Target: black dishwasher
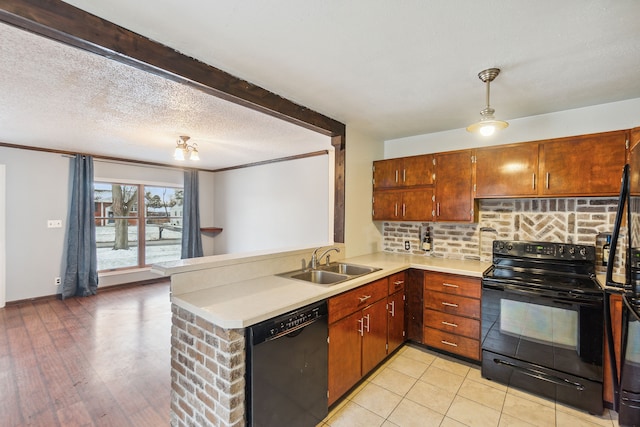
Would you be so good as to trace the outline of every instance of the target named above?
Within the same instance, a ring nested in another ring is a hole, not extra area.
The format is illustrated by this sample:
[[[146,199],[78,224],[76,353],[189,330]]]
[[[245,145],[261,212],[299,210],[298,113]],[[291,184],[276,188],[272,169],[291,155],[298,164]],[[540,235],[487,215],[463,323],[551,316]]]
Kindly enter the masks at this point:
[[[315,426],[326,417],[328,410],[327,392],[328,388],[328,322],[326,301],[321,301],[246,328],[247,348],[247,359],[246,398],[247,420],[249,426],[258,427],[286,426],[299,427]]]

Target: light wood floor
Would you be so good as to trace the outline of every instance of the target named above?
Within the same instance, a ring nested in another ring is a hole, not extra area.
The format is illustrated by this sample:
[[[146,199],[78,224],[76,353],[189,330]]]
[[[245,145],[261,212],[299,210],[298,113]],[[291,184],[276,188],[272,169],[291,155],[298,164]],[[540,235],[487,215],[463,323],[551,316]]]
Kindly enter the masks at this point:
[[[94,297],[39,301],[10,305],[0,310],[0,426],[14,426],[169,426],[170,388],[170,333],[171,323],[168,281],[155,284],[100,290]]]

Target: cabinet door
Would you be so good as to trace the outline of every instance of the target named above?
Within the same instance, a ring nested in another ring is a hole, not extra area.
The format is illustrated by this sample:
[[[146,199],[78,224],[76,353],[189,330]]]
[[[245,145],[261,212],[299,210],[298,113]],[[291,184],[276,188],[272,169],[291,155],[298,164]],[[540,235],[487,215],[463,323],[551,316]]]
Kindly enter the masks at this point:
[[[424,155],[408,157],[403,158],[403,163],[401,173],[404,186],[420,186],[433,184],[433,155],[429,154],[430,155]]]
[[[388,324],[388,345],[387,354],[389,354],[399,347],[403,343],[405,339],[404,298],[404,291],[402,290],[389,296],[387,302]]]
[[[587,195],[591,196],[606,195],[615,195],[619,193],[621,172],[625,162],[627,131],[618,131],[565,138],[544,142],[541,147],[541,158],[540,195],[551,196],[576,195]]]
[[[402,159],[392,159],[377,161],[373,162],[373,189],[390,188],[397,187],[402,185],[401,178],[401,171],[403,163]]]
[[[629,156],[628,163],[632,166],[630,170],[630,191],[632,196],[640,196],[640,128],[633,128],[630,133]]]
[[[362,375],[365,375],[378,365],[386,356],[387,338],[387,323],[386,298],[374,303],[362,310],[362,315],[364,330],[362,338]]]
[[[620,359],[622,327],[622,297],[619,295],[611,295],[610,305],[613,334],[613,340],[615,349],[616,361],[616,365],[618,370],[617,374],[619,378],[621,360]],[[604,385],[603,398],[604,401],[612,403],[614,398],[613,385],[613,380],[611,374],[608,341],[605,336],[603,371],[604,376],[603,381]]]
[[[422,189],[416,190],[404,191],[402,198],[401,219],[407,221],[429,221],[433,220],[433,189]]]
[[[422,343],[423,335],[423,312],[424,308],[423,297],[423,292],[424,288],[423,283],[424,271],[416,269],[410,269],[406,274],[406,312],[405,314],[407,327],[406,332],[407,339],[420,343]]]
[[[373,206],[372,214],[373,220],[396,220],[401,219],[402,197],[401,192],[393,191],[375,191],[373,195]]]
[[[481,148],[476,150],[476,197],[480,198],[487,197],[494,197],[533,196],[537,195],[537,188],[539,147],[537,143],[525,143],[516,145]]]
[[[473,221],[472,168],[472,155],[471,150],[460,151],[440,154],[436,154],[436,163],[435,167],[436,175],[436,221],[467,222]]]
[[[360,332],[362,315],[359,311],[355,313],[329,325],[328,378],[329,404],[333,403],[356,383],[361,377],[361,342],[362,338]]]

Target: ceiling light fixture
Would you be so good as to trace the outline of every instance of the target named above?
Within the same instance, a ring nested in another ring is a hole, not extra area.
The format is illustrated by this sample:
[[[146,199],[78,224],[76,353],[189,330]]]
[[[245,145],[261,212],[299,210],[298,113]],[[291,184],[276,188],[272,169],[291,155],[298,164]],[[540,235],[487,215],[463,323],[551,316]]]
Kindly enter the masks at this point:
[[[490,83],[497,77],[501,70],[497,68],[490,68],[480,72],[478,76],[482,81],[486,83],[486,106],[480,113],[482,117],[480,121],[469,126],[465,129],[470,132],[477,132],[484,136],[491,136],[496,130],[503,129],[510,125],[505,121],[495,120],[494,114],[495,110],[490,107]]]
[[[200,160],[199,155],[197,148],[197,144],[193,143],[192,145],[188,145],[187,142],[190,138],[189,136],[180,136],[175,149],[173,157],[177,160],[184,161],[188,153],[190,160],[195,161]]]

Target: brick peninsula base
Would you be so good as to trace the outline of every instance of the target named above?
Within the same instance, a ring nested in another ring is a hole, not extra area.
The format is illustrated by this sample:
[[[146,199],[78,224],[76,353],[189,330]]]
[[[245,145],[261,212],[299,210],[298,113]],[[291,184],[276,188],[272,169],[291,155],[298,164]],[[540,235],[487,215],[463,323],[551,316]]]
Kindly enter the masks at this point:
[[[245,426],[245,342],[244,329],[224,329],[207,321],[185,309],[172,304],[171,371],[171,427],[194,426]]]

